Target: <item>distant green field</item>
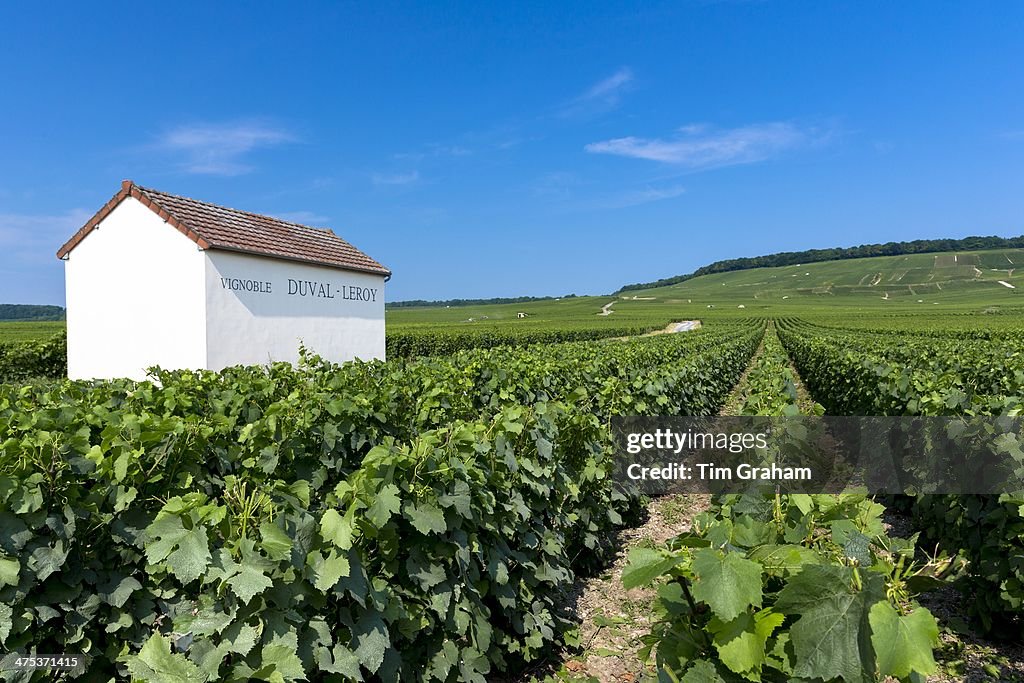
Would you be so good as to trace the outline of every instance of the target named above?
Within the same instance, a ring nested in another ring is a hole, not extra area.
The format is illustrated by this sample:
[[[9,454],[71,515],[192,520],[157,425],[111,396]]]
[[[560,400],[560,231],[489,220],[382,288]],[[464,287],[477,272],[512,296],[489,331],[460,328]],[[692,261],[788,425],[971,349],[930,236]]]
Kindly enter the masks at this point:
[[[951,325],[967,323],[973,314],[1024,316],[1024,250],[1020,249],[877,257],[738,271],[707,275],[672,286],[599,297],[587,297],[530,303],[439,308],[406,308],[387,311],[388,329],[403,330],[440,325],[454,331],[496,327],[525,329],[557,325],[611,326],[638,323],[664,323],[676,320],[815,315],[840,320],[854,318],[869,320],[898,319],[917,314],[948,317]],[[599,316],[602,306],[612,302],[612,315]],[[517,312],[527,313],[527,319],[517,319]]]
[[[21,321],[0,321],[0,343],[37,340],[49,338],[65,330],[65,323],[61,321],[33,321],[29,322]]]
[[[631,306],[607,316],[598,315],[603,305],[617,300],[617,296],[600,297],[577,297],[566,299],[514,304],[488,304],[454,307],[401,308],[388,310],[386,316],[389,327],[400,327],[404,329],[413,329],[420,325],[433,326],[441,324],[451,329],[471,329],[498,326],[503,328],[514,327],[524,330],[550,328],[553,324],[562,327],[575,325],[612,327],[635,323],[647,323],[653,319],[664,318],[666,325],[674,314],[664,306]],[[518,313],[526,313],[526,318],[519,318]],[[617,302],[612,311],[618,307]]]
[[[537,330],[580,327],[619,327],[633,325],[665,325],[676,320],[815,315],[840,320],[855,318],[870,321],[889,320],[898,327],[905,316],[919,314],[948,317],[949,326],[968,325],[971,314],[991,314],[988,324],[1005,315],[1015,318],[1024,314],[1024,249],[1001,250],[878,257],[729,272],[703,276],[677,285],[616,295],[548,300],[529,303],[389,309],[386,314],[388,331],[409,331],[441,327],[450,332],[496,329]],[[63,322],[0,322],[0,342],[47,338],[65,328]],[[613,302],[610,316],[599,315],[603,306]]]

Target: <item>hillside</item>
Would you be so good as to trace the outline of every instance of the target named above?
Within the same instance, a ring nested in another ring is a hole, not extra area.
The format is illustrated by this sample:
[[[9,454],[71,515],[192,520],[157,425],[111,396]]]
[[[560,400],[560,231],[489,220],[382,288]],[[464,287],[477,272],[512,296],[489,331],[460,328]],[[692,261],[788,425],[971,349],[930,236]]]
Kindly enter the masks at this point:
[[[659,301],[708,305],[744,305],[749,308],[761,308],[774,305],[860,305],[880,308],[897,304],[1024,305],[1024,249],[1000,249],[996,250],[932,253],[875,257],[735,271],[705,275],[673,285],[627,292],[630,297],[652,297]]]
[[[616,326],[626,324],[666,324],[670,321],[709,317],[711,306],[718,315],[801,315],[810,314],[833,316],[922,313],[975,314],[990,311],[1024,313],[1024,249],[995,249],[862,258],[708,274],[668,286],[625,292],[614,295],[498,305],[478,305],[455,308],[406,308],[387,311],[388,330],[412,329],[439,324],[452,331],[494,327],[528,329],[557,325]],[[611,302],[611,315],[597,315]],[[527,319],[517,319],[518,311],[528,314]]]
[[[63,307],[52,305],[1,304],[0,305],[0,321],[55,321],[64,319],[65,313]]]
[[[701,267],[691,273],[664,278],[651,282],[626,285],[613,294],[618,294],[631,291],[652,289],[681,283],[703,275],[753,269],[882,256],[899,256],[928,253],[995,250],[1024,248],[1024,236],[1009,238],[994,236],[972,236],[959,239],[938,239],[905,241],[823,249],[812,249],[793,252],[781,252],[753,257],[741,257],[717,261]]]

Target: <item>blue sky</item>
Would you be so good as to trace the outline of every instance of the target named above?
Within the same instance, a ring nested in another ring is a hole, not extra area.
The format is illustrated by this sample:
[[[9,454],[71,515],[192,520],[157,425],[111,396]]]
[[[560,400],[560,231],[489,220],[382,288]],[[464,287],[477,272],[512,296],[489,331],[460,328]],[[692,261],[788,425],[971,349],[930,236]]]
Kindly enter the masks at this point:
[[[407,3],[3,3],[0,16],[0,302],[63,303],[63,269],[53,252],[129,178],[146,186],[333,229],[394,270],[387,299],[607,293],[623,284],[679,274],[720,258],[904,239],[1024,233],[1024,4],[1013,2],[690,2],[661,3]]]

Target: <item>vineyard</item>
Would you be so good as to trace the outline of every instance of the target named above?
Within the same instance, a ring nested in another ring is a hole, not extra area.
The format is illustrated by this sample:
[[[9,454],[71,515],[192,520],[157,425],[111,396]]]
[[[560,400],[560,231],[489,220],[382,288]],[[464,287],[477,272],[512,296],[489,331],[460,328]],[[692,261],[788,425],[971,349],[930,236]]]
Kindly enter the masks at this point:
[[[157,372],[153,382],[21,381],[55,372],[9,369],[0,392],[0,643],[3,680],[44,680],[49,674],[10,670],[13,653],[83,653],[89,662],[68,674],[85,680],[202,681],[382,680],[445,681],[509,680],[544,663],[588,654],[566,596],[616,558],[616,530],[643,522],[646,499],[612,481],[611,417],[625,415],[994,415],[1020,415],[1024,385],[1024,327],[1004,319],[959,330],[928,319],[718,316],[694,332],[642,336],[665,325],[655,316],[598,325],[536,325],[533,331],[402,329],[388,339],[391,361],[334,365],[308,355],[299,366],[239,367],[219,372]],[[654,616],[636,654],[645,673],[667,681],[922,681],[944,670],[939,632],[948,626],[921,603],[927,593],[956,583],[970,598],[972,632],[994,640],[1024,638],[1024,496],[899,496],[881,500],[850,492],[842,495],[718,495],[670,541],[631,549],[621,582],[651,591]],[[912,520],[918,534],[896,534],[886,520],[895,512]],[[1014,680],[1022,663],[1010,662],[990,680]]]
[[[1024,683],[1024,2],[690,0],[631,2],[20,2],[0,2],[3,68],[0,157],[0,683]]]

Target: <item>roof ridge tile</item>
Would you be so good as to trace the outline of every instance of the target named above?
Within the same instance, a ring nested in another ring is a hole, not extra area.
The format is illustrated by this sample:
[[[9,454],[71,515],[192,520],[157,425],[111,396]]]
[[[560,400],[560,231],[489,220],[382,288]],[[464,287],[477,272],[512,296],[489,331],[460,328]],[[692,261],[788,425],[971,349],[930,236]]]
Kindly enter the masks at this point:
[[[339,236],[331,228],[320,228],[273,217],[215,204],[138,185],[126,179],[119,190],[56,254],[62,259],[126,198],[133,197],[199,245],[201,249],[224,250],[289,260],[327,267],[373,273],[390,277],[391,271]]]

